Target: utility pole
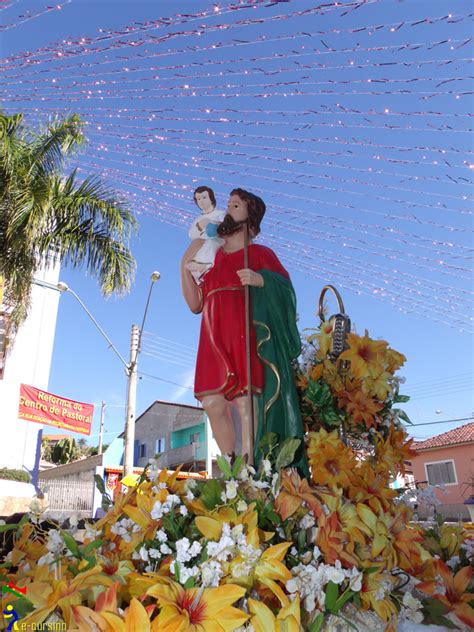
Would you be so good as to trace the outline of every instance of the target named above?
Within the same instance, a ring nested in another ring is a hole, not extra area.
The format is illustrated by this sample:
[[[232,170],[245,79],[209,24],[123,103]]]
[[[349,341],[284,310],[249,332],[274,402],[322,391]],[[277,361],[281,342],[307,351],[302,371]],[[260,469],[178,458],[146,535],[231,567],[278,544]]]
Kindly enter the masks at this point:
[[[133,474],[134,456],[135,428],[136,401],[137,383],[138,372],[137,367],[138,353],[140,338],[140,331],[137,325],[133,324],[131,330],[130,359],[127,371],[127,398],[125,424],[124,459],[124,476]]]
[[[105,411],[106,405],[104,401],[102,401],[101,406],[100,428],[99,433],[99,438],[98,455],[102,454],[103,450],[103,433],[104,427]]]

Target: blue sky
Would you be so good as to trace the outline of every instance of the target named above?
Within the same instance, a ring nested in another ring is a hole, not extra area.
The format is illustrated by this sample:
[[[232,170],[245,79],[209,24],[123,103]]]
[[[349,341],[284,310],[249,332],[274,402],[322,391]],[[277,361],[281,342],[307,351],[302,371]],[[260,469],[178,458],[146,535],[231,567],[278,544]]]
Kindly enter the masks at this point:
[[[179,260],[188,243],[187,228],[197,212],[192,200],[192,189],[203,184],[214,187],[219,207],[224,209],[230,189],[238,185],[261,194],[268,206],[261,241],[275,249],[291,274],[297,295],[301,329],[317,326],[316,305],[324,283],[337,285],[356,330],[387,341],[407,356],[405,393],[413,396],[406,409],[415,424],[469,417],[472,412],[472,275],[472,207],[470,185],[473,161],[468,115],[472,109],[469,57],[472,52],[469,2],[372,0],[357,7],[349,1],[315,10],[318,4],[304,0],[285,2],[171,2],[64,1],[60,10],[45,11],[48,3],[12,0],[2,12],[1,56],[11,58],[0,91],[6,112],[22,111],[31,125],[46,121],[50,113],[78,112],[87,122],[88,147],[70,163],[79,166],[83,175],[100,173],[110,186],[127,195],[140,223],[132,244],[138,267],[132,291],[126,297],[103,300],[94,280],[80,270],[63,269],[61,277],[82,299],[126,358],[132,323],[140,324],[153,269],[162,275],[154,290],[139,366],[138,414],[157,399],[194,403],[191,389],[200,318],[189,312],[180,294]],[[97,442],[100,401],[107,402],[106,441],[122,430],[126,381],[123,368],[71,295],[61,296],[49,391],[66,397],[98,404],[91,440]],[[413,427],[413,436],[428,437],[456,426],[451,423]]]

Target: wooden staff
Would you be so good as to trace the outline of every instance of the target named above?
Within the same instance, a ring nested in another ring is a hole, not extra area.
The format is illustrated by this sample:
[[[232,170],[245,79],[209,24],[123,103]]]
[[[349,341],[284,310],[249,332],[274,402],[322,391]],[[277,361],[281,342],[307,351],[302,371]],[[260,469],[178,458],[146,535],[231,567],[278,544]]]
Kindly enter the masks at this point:
[[[247,403],[249,410],[249,418],[250,454],[248,454],[248,461],[250,465],[254,465],[254,415],[252,385],[252,369],[251,346],[251,332],[250,328],[251,318],[250,291],[250,285],[244,286],[245,308],[245,333],[246,349],[247,371]],[[249,226],[248,221],[244,225],[244,268],[249,269],[249,256],[248,252],[249,240]]]

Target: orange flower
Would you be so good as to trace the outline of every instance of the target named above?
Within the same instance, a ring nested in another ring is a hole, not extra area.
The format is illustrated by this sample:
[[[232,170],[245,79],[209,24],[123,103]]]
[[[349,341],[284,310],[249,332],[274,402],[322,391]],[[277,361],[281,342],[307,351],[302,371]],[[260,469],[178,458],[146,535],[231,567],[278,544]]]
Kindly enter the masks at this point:
[[[387,349],[386,355],[387,365],[387,369],[391,374],[395,373],[406,361],[406,357],[402,354],[392,349]]]
[[[303,502],[307,503],[315,518],[319,518],[323,513],[320,501],[317,497],[317,491],[310,486],[307,479],[301,479],[296,470],[293,468],[282,471],[281,488],[275,502],[275,510],[280,516],[282,520],[285,520],[301,508]]]
[[[323,373],[324,367],[322,363],[319,363],[318,365],[312,366],[308,372],[308,377],[314,381],[318,380],[322,377]]]
[[[414,439],[412,438],[407,440],[408,435],[403,428],[397,429],[393,426],[391,426],[385,441],[380,433],[375,436],[376,450],[376,454],[378,463],[386,466],[388,471],[395,477],[398,473],[405,474],[405,461],[410,461],[417,453],[412,446]]]
[[[368,331],[365,329],[365,335],[362,337],[354,333],[348,335],[347,340],[350,347],[340,355],[338,359],[350,361],[350,370],[353,375],[358,378],[364,378],[369,376],[374,367],[381,367],[384,359],[384,354],[387,347],[388,343],[384,341],[375,341],[369,338]]]
[[[345,391],[338,396],[338,404],[341,409],[345,409],[348,415],[352,418],[352,423],[357,424],[363,422],[367,428],[376,426],[376,414],[383,409],[384,404],[377,402],[360,390],[350,392]]]
[[[309,433],[308,458],[311,470],[312,480],[317,484],[327,485],[331,490],[339,486],[345,488],[351,484],[350,476],[351,472],[356,466],[356,457],[352,450],[344,445],[338,437],[338,430],[328,433],[323,428],[316,432]]]
[[[355,503],[363,502],[369,505],[373,511],[379,512],[382,510],[388,510],[391,505],[392,500],[397,496],[397,492],[389,487],[389,474],[385,471],[377,471],[377,465],[364,460],[357,468],[352,478],[352,484],[348,489],[348,498]]]
[[[428,581],[417,584],[417,589],[435,598],[441,602],[451,611],[464,623],[474,629],[474,610],[468,603],[474,598],[474,594],[467,592],[471,579],[473,571],[472,567],[468,566],[462,568],[454,576],[447,565],[441,560],[436,560],[436,570],[442,582],[442,585],[434,581]]]

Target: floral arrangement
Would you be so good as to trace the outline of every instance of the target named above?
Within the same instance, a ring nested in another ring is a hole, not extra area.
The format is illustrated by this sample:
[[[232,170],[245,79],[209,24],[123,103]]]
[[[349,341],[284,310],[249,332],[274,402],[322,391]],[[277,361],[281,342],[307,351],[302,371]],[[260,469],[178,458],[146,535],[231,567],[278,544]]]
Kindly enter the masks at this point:
[[[414,454],[412,445],[400,423],[407,416],[394,405],[407,399],[399,395],[400,378],[394,376],[405,360],[385,342],[350,333],[347,348],[335,362],[327,358],[331,333],[324,327],[310,338],[315,352],[298,374],[302,412],[308,429],[306,451],[312,478],[304,479],[291,465],[300,441],[290,438],[279,444],[277,435],[267,434],[260,445],[264,456],[257,471],[241,459],[217,458],[222,477],[208,480],[178,480],[178,474],[159,469],[159,462],[152,462],[136,485],[119,496],[100,521],[88,523],[81,538],[74,520],[67,528],[42,529],[39,510],[25,517],[18,525],[3,525],[0,530],[15,529],[15,544],[1,566],[2,582],[26,589],[26,594],[4,593],[3,610],[10,604],[26,626],[65,621],[68,630],[103,631],[215,632],[220,631],[288,632],[366,629],[395,631],[398,625],[436,624],[453,629],[471,629],[474,625],[472,583],[474,532],[466,527],[434,523],[427,528],[411,522],[412,511],[388,484],[404,470],[404,462]]]

